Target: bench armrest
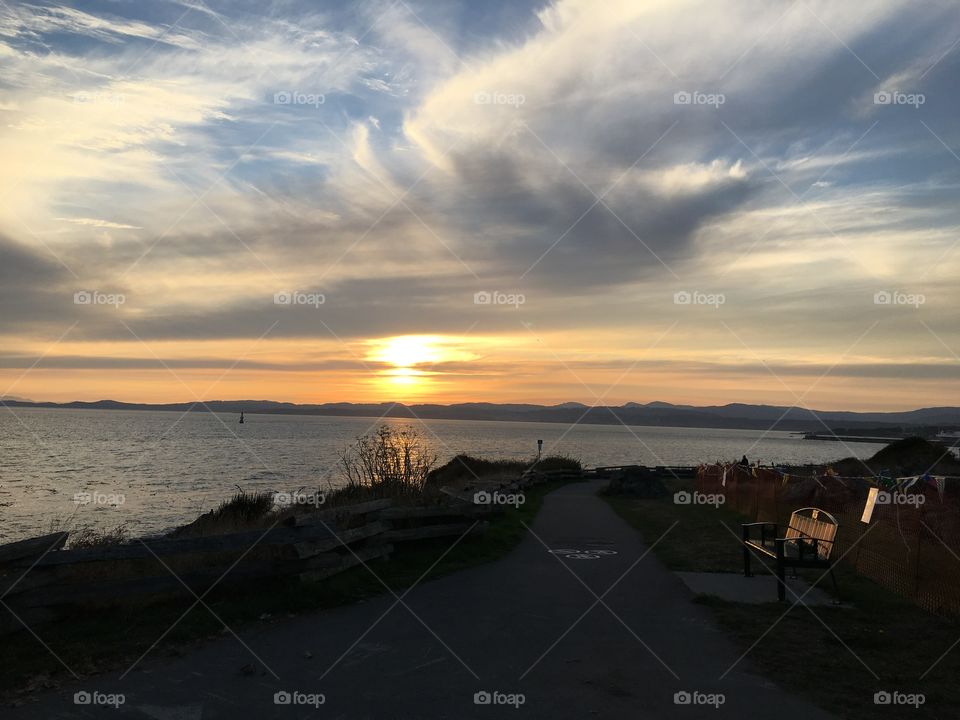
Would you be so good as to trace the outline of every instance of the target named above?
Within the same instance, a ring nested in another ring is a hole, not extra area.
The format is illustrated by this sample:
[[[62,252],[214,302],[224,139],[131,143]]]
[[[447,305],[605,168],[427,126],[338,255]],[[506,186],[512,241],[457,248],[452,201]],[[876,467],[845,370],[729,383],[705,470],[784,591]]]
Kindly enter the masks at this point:
[[[777,524],[772,522],[755,522],[751,523],[745,523],[741,524],[742,536],[743,542],[751,541],[751,528],[760,527],[760,543],[765,544],[768,536],[767,531],[772,528],[771,537],[775,537],[777,533]]]

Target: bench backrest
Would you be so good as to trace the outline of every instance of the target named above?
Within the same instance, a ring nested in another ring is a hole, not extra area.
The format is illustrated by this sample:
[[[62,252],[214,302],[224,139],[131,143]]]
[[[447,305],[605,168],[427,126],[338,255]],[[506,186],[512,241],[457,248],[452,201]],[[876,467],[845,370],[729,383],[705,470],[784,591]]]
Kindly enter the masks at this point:
[[[817,508],[801,508],[792,513],[785,536],[787,539],[793,538],[816,539],[818,556],[825,560],[829,559],[832,552],[836,535],[839,525],[836,519],[829,513]]]

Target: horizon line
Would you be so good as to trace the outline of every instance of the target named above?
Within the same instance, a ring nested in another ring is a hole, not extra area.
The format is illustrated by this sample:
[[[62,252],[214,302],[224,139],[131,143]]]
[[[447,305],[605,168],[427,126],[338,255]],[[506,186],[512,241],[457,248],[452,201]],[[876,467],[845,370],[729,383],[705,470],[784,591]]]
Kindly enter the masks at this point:
[[[716,408],[727,408],[738,405],[748,408],[765,408],[799,410],[815,414],[822,413],[884,414],[889,415],[934,410],[949,410],[960,411],[960,406],[948,405],[912,407],[908,409],[859,410],[843,409],[818,409],[797,405],[782,405],[736,401],[712,405],[695,405],[657,400],[646,402],[629,401],[619,404],[590,404],[572,400],[550,403],[522,401],[510,402],[477,401],[441,402],[419,401],[414,402],[395,400],[360,402],[346,400],[315,402],[300,402],[259,398],[223,399],[201,399],[160,402],[117,400],[109,398],[102,398],[95,400],[42,400],[0,395],[0,404],[6,405],[13,404],[59,406],[75,404],[95,405],[99,403],[114,403],[120,405],[159,407],[175,405],[207,405],[213,403],[267,403],[304,408],[348,405],[358,407],[381,407],[385,406],[406,407],[427,406],[451,407],[475,405],[488,405],[502,408],[512,406],[529,406],[542,409],[554,409],[574,405],[586,409],[608,408],[627,409],[631,406],[654,410],[659,405],[680,410],[708,410]]]

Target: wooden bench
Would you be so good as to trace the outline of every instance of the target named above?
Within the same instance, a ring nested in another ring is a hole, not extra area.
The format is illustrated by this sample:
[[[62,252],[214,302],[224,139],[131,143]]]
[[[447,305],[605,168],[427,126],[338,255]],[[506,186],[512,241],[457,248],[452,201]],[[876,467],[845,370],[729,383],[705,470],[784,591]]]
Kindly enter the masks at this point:
[[[750,565],[750,552],[757,552],[776,561],[776,573],[778,581],[778,600],[785,600],[785,571],[786,567],[827,568],[836,592],[837,585],[832,569],[832,557],[839,524],[831,514],[817,508],[802,508],[792,512],[785,534],[781,537],[776,523],[762,522],[742,524],[744,575],[748,577],[752,576]],[[759,527],[759,537],[754,531]]]

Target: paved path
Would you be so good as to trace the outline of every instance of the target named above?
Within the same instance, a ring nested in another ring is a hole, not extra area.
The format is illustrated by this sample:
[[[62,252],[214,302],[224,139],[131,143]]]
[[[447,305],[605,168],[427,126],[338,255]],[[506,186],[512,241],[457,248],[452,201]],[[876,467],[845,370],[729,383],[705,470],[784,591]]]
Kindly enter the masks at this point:
[[[504,559],[419,585],[397,606],[392,595],[271,625],[243,628],[240,634],[250,651],[229,634],[177,660],[149,656],[122,681],[117,674],[90,679],[27,706],[1,712],[8,720],[100,717],[172,720],[258,718],[325,718],[369,720],[462,720],[470,718],[630,719],[776,717],[780,720],[828,718],[826,714],[749,672],[749,658],[738,663],[723,680],[719,679],[740,655],[682,583],[656,560],[634,531],[596,496],[597,483],[568,485],[548,496],[529,536]],[[73,692],[83,690],[125,694],[125,703],[119,710],[74,705]],[[326,703],[320,707],[274,704],[275,692],[323,693]],[[722,707],[674,704],[674,694],[682,691],[726,695]],[[475,693],[483,692],[524,695],[523,706],[474,704]],[[591,558],[559,560],[545,548],[607,551]],[[244,676],[239,668],[256,661],[252,649],[279,679],[266,671]],[[682,534],[667,535],[663,542],[682,542]]]

